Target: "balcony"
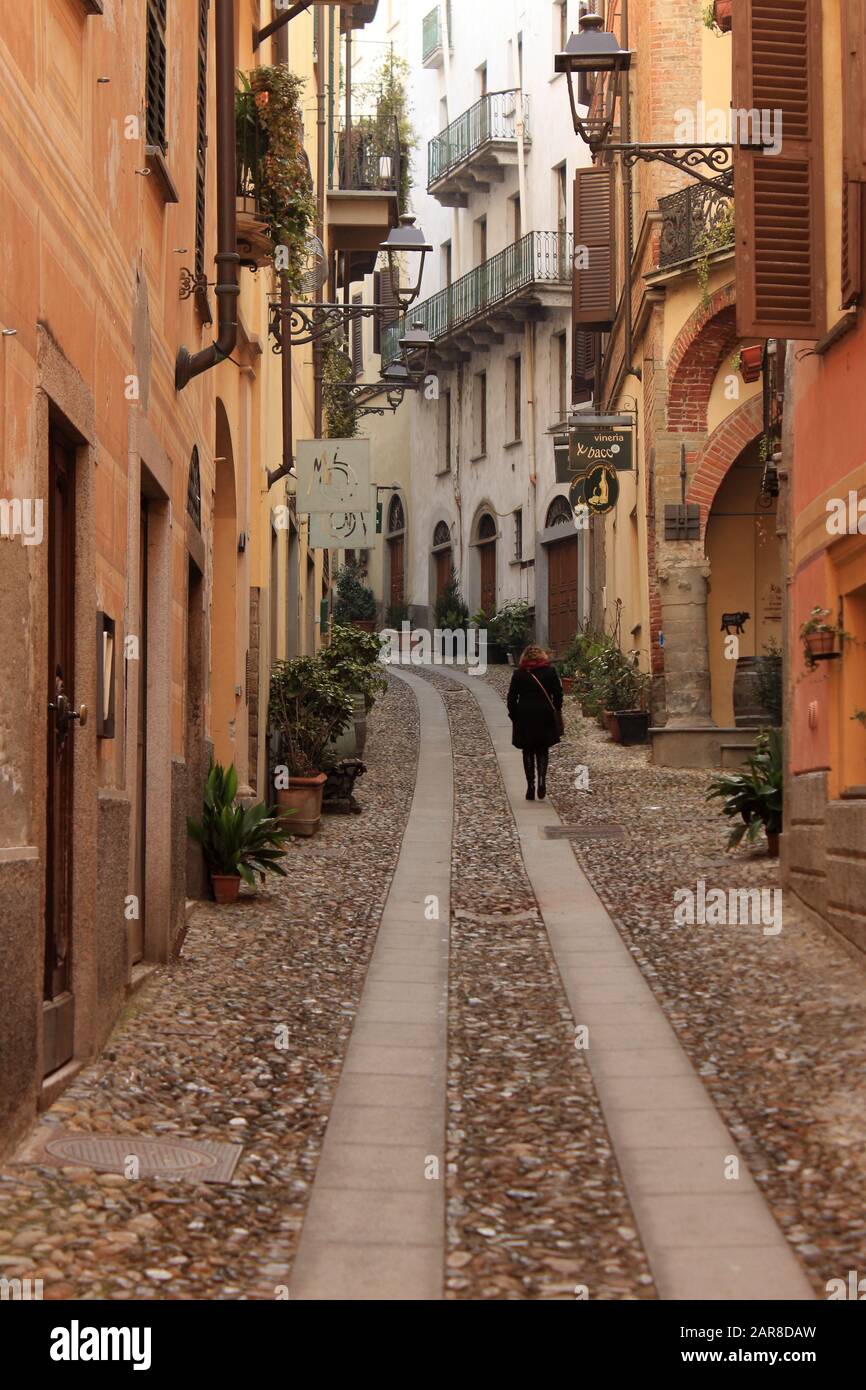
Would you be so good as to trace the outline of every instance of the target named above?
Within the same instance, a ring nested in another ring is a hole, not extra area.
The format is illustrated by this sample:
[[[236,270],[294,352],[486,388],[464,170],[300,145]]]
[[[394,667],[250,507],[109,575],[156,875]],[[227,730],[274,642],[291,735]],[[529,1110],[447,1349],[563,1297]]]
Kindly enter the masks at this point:
[[[428,144],[428,191],[445,207],[466,207],[470,193],[477,191],[488,192],[492,181],[502,181],[506,167],[516,165],[519,157],[517,124],[518,116],[518,91],[509,90],[488,94],[453,122]],[[527,145],[532,142],[529,119],[529,98],[524,96],[524,138]]]
[[[440,5],[438,4],[423,19],[422,63],[426,68],[440,68],[444,62],[444,36]],[[445,0],[449,40],[452,33],[451,12],[451,0]]]
[[[400,355],[399,342],[413,322],[421,322],[435,341],[433,359],[444,365],[465,359],[474,350],[485,350],[530,318],[542,318],[550,310],[571,308],[573,239],[569,233],[537,231],[528,234],[430,298],[412,307],[407,316],[382,329],[383,362],[387,364]]]
[[[380,114],[359,114],[354,116],[349,131],[344,118],[336,123],[328,173],[327,214],[332,249],[374,253],[397,222],[401,198],[407,194],[408,167],[396,127],[392,129]]]
[[[733,207],[732,174],[726,171],[714,182],[722,193],[728,192],[730,196],[717,196],[705,184],[695,183],[659,199],[659,209],[662,215],[662,223],[659,256],[659,270],[668,269],[691,262],[698,257],[733,248],[734,238],[731,216]]]
[[[267,135],[260,121],[255,94],[251,89],[236,92],[236,169],[237,248],[243,264],[257,269],[271,261],[274,256],[276,211],[269,196],[265,176],[265,158],[267,151]]]

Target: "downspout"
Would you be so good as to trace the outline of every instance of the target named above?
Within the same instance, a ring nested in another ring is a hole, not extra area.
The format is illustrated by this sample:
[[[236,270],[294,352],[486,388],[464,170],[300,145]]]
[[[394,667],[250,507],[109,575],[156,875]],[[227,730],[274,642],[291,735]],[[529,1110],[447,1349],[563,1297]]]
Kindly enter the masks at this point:
[[[630,375],[642,380],[642,368],[632,366],[633,344],[632,301],[633,213],[632,169],[629,163],[623,159],[624,221],[624,292],[626,296],[624,323],[624,365],[623,382]],[[622,79],[621,96],[621,140],[627,144],[631,139],[630,121],[630,74],[625,72]],[[622,0],[622,47],[627,50],[629,46],[629,0]]]
[[[452,112],[451,59],[451,38],[448,9],[448,4],[443,1],[440,10],[443,28],[443,62],[445,86],[446,120],[450,124]],[[452,281],[460,277],[468,267],[464,267],[462,257],[460,207],[454,207],[452,218]]]
[[[317,233],[324,249],[325,243],[325,149],[326,131],[325,90],[321,78],[321,53],[320,56],[320,70],[317,76],[319,87],[317,98]],[[314,351],[314,376],[315,380],[314,409],[314,430],[316,438],[322,438],[323,420],[323,346],[320,340],[316,340],[313,345]],[[316,294],[316,303],[323,303],[323,287],[321,283]]]
[[[193,355],[185,346],[179,349],[176,362],[175,385],[178,393],[195,377],[211,369],[230,357],[236,346],[238,330],[239,265],[240,259],[237,248],[236,194],[237,184],[236,161],[234,8],[233,0],[216,0],[217,206],[217,283],[214,290],[217,304],[217,340]]]
[[[532,537],[537,535],[537,486],[536,403],[535,324],[528,319],[524,326],[524,353],[526,360],[527,412],[529,477],[528,508]],[[515,20],[513,39],[513,56],[515,87],[517,96],[516,128],[518,152],[518,172],[521,218],[521,234],[526,235],[529,208],[525,158],[525,114],[523,96],[523,78],[517,25]]]

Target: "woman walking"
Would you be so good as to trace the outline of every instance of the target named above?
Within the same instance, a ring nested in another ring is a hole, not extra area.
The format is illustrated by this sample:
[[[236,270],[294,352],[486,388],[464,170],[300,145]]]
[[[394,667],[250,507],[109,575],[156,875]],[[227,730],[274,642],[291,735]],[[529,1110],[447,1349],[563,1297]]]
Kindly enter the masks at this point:
[[[539,800],[546,797],[546,779],[550,747],[559,742],[562,732],[563,689],[557,672],[551,664],[548,653],[540,646],[530,645],[525,649],[512,679],[507,698],[507,710],[513,726],[512,744],[522,750],[527,784],[526,800],[533,801],[536,796],[536,773]]]

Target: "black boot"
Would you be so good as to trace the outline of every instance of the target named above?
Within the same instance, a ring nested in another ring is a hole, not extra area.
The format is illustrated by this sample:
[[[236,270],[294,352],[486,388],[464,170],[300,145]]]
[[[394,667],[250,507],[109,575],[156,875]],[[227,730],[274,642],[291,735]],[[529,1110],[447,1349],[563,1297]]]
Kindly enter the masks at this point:
[[[538,796],[539,800],[544,800],[546,796],[546,779],[549,755],[548,750],[539,750],[536,755],[536,759],[538,776]]]
[[[535,770],[534,755],[532,751],[525,750],[523,753],[523,761],[527,784],[526,801],[535,801]]]

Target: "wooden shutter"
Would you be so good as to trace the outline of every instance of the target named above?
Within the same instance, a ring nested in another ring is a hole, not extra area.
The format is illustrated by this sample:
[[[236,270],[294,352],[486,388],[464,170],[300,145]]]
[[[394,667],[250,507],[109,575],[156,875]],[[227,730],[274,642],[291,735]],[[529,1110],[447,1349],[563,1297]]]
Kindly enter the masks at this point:
[[[860,296],[863,286],[862,272],[863,266],[863,184],[849,179],[847,175],[843,176],[841,263],[841,285],[842,291],[841,304],[844,309],[852,306]]]
[[[363,331],[364,323],[363,318],[357,317],[352,320],[351,327],[351,351],[353,371],[356,380],[362,376],[364,367],[363,356]],[[361,305],[363,301],[363,294],[357,294],[352,297],[352,305]]]
[[[166,44],[167,0],[148,0],[147,15],[146,90],[146,125],[147,143],[160,149],[163,153],[167,153],[166,126],[166,96],[167,62]]]
[[[598,345],[599,341],[597,334],[575,327],[573,334],[572,367],[572,403],[577,404],[593,399]]]
[[[845,130],[844,148],[846,172],[850,180],[866,182],[866,7],[863,0],[842,0],[843,31],[842,42],[842,74]]]
[[[733,107],[735,112],[769,112],[774,125],[781,121],[781,149],[774,155],[743,143],[734,151],[737,323],[739,335],[813,340],[823,335],[826,326],[820,48],[821,0],[738,0],[733,27]]]
[[[598,166],[577,170],[574,188],[574,234],[575,262],[573,276],[573,325],[598,331],[610,331],[615,317],[616,309],[614,178],[611,169]],[[588,252],[588,267],[580,270],[580,250],[584,246]]]

